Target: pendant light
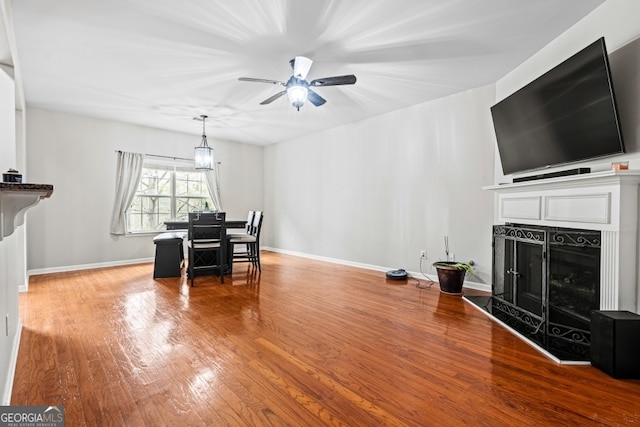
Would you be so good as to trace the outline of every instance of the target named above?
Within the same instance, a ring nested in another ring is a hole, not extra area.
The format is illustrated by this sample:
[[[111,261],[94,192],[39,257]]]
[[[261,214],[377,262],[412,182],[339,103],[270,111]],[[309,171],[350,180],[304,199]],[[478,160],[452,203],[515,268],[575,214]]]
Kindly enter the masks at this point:
[[[214,167],[214,155],[213,148],[209,147],[207,141],[205,130],[205,122],[208,116],[202,114],[201,117],[203,124],[202,140],[200,146],[195,147],[195,169],[200,170],[212,170]]]

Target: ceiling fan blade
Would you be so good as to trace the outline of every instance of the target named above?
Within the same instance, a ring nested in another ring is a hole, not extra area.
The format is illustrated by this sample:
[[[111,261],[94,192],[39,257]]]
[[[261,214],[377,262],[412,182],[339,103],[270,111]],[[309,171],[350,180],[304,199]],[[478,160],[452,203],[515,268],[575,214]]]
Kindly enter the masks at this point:
[[[290,63],[293,69],[293,76],[301,79],[305,80],[308,73],[313,63],[311,59],[301,56],[296,56]]]
[[[327,102],[326,101],[325,99],[315,92],[309,89],[308,88],[308,93],[307,98],[313,105],[317,107],[322,105]]]
[[[356,82],[356,75],[344,75],[342,76],[338,76],[322,78],[316,79],[311,81],[308,85],[313,87],[324,86],[344,85],[355,84]]]
[[[260,105],[265,105],[270,103],[284,95],[286,93],[286,89],[285,91],[282,91],[268,98],[260,103]]]
[[[242,77],[237,80],[241,81],[254,82],[265,83],[274,84],[285,85],[285,83],[278,81],[267,79],[263,79],[244,77]]]

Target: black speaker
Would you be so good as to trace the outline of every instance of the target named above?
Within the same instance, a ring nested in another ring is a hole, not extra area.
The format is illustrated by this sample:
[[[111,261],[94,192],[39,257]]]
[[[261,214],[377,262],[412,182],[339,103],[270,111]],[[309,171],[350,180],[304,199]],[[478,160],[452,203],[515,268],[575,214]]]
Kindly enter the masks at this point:
[[[625,311],[605,311],[593,310],[591,314],[591,364],[615,378],[640,378],[640,315]]]

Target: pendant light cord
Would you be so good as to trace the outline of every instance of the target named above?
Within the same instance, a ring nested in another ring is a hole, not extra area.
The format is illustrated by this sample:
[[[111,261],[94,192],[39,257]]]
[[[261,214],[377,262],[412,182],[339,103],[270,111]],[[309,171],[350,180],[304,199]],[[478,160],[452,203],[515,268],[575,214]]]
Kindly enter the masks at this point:
[[[208,144],[206,138],[205,126],[205,122],[208,117],[209,116],[203,115],[201,115],[201,116],[203,123],[203,131],[202,135],[204,146],[208,146]]]

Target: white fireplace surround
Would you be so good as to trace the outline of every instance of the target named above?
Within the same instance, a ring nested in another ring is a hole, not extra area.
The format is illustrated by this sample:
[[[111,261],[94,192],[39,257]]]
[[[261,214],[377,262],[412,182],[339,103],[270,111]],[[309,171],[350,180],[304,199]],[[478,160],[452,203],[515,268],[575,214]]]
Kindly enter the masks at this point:
[[[640,170],[608,171],[507,184],[488,186],[482,189],[496,192],[496,201],[497,223],[511,223],[550,226],[601,231],[601,244],[600,310],[626,310],[637,313],[640,302],[638,267],[639,206]]]

